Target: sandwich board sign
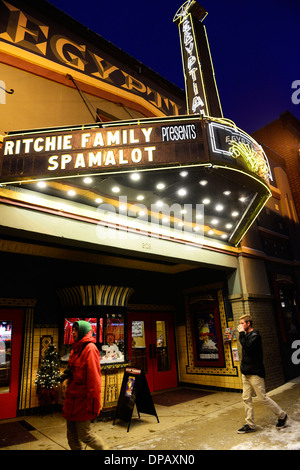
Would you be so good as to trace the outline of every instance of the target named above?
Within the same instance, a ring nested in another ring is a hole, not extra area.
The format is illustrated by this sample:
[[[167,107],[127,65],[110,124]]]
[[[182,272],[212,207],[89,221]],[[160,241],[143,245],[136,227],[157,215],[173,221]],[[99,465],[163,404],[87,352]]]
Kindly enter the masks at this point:
[[[151,394],[149,388],[145,374],[143,369],[139,369],[127,367],[124,374],[121,390],[119,398],[115,417],[113,422],[113,426],[117,418],[128,423],[127,433],[130,427],[134,405],[136,405],[139,418],[140,418],[140,413],[144,413],[155,416],[159,422]]]

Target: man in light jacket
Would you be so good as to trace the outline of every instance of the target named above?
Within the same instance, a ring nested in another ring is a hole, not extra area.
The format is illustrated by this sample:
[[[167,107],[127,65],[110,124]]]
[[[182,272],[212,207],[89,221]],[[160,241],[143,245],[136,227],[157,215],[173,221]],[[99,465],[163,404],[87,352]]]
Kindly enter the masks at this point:
[[[243,427],[238,430],[238,434],[252,432],[256,430],[254,419],[254,415],[252,398],[254,394],[277,416],[278,420],[276,426],[278,428],[285,426],[287,419],[287,413],[280,408],[273,400],[266,395],[265,386],[265,371],[263,361],[263,353],[261,337],[258,330],[254,330],[252,326],[252,319],[250,315],[244,315],[239,318],[238,332],[239,330],[239,338],[242,348],[242,356],[241,367],[243,387],[243,399],[245,407],[246,423]]]
[[[68,379],[67,387],[63,409],[63,415],[67,421],[67,436],[69,445],[72,450],[83,450],[86,445],[96,450],[108,449],[102,439],[91,431],[90,422],[99,415],[101,407],[101,381],[100,354],[93,340],[91,329],[91,325],[85,321],[78,321],[73,324],[72,333],[74,340],[69,361],[69,366],[70,376]]]

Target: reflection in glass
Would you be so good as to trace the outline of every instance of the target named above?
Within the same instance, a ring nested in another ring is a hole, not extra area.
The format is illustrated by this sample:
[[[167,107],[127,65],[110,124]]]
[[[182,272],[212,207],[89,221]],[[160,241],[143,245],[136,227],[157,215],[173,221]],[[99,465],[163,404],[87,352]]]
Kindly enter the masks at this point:
[[[124,362],[125,358],[124,331],[124,315],[121,313],[107,313],[105,318],[106,322],[104,327],[103,338],[101,342],[103,341],[103,345],[101,347],[101,364],[108,364],[115,363]]]
[[[143,369],[146,374],[148,371],[146,351],[146,343],[145,334],[144,321],[132,321],[132,327],[131,325],[132,335],[132,344],[131,349],[132,347],[131,362],[132,366],[139,369]]]
[[[100,364],[107,364],[125,362],[124,323],[124,314],[120,312],[101,313],[99,316],[96,312],[92,311],[92,317],[87,317],[65,318],[64,329],[64,340],[61,357],[61,360],[65,362],[69,360],[72,344],[74,342],[72,334],[72,329],[74,322],[81,320],[88,322],[91,326],[93,340],[100,352]]]
[[[167,371],[171,369],[169,351],[168,339],[167,330],[167,321],[156,321],[156,348],[157,364],[157,368],[158,372],[163,372]]]
[[[12,321],[0,321],[0,394],[9,393],[10,391],[10,386],[11,364],[11,352],[12,330]]]

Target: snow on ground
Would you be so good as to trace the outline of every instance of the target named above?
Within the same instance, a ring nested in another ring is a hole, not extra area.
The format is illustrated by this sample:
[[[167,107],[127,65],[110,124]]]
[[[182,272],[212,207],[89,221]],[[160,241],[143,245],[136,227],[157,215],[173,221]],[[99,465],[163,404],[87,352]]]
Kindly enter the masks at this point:
[[[245,443],[239,444],[229,450],[300,450],[300,404],[288,420],[287,425],[283,428],[278,430],[274,425],[272,425],[259,429],[254,433],[249,434],[249,438],[251,435],[251,440],[249,440]]]

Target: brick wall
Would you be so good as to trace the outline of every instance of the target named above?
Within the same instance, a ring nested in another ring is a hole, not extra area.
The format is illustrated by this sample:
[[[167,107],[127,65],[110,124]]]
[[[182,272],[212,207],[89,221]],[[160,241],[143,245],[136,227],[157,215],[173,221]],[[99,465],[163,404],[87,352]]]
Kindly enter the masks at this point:
[[[254,138],[261,143],[272,149],[284,159],[286,163],[286,171],[290,184],[298,216],[300,218],[300,187],[299,183],[300,177],[300,123],[291,113],[287,112],[281,115],[279,119],[267,125],[261,129],[253,133]]]

